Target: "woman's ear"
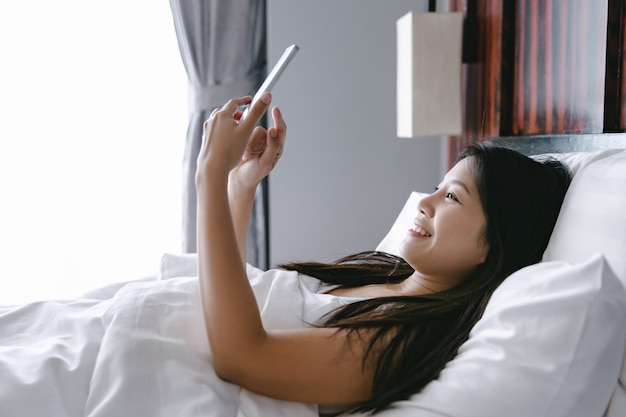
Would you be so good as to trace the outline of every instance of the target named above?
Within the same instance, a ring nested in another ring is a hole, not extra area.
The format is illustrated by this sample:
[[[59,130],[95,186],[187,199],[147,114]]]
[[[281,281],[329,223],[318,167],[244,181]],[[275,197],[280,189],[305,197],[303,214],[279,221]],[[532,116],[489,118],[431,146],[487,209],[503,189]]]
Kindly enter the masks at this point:
[[[484,254],[480,263],[482,264],[486,261],[487,255],[488,257],[490,247],[489,246],[486,242],[484,245]]]
[[[478,244],[482,249],[482,253],[481,251],[482,256],[479,264],[483,264],[486,260],[487,256],[489,255],[490,247],[487,237],[486,225],[485,228],[481,234],[479,240]]]

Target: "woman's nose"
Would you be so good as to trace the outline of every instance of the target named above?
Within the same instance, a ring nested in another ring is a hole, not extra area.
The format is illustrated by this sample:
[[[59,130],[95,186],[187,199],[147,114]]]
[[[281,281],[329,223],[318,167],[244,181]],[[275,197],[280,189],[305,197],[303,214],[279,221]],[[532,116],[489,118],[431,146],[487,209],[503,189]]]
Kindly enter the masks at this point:
[[[432,194],[423,198],[422,198],[418,204],[417,211],[418,209],[418,215],[420,214],[428,218],[432,217],[434,213],[434,207],[431,200],[432,198]]]
[[[429,218],[432,216],[427,213],[427,212],[422,209],[420,209],[419,212],[419,214],[427,218]]]

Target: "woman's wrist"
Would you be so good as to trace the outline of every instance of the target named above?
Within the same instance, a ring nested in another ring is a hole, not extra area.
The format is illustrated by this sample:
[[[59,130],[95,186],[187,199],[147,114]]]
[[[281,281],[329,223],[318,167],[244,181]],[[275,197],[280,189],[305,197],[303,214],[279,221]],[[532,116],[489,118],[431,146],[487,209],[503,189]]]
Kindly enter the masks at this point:
[[[196,192],[199,197],[206,194],[210,194],[212,190],[222,189],[228,187],[228,175],[223,175],[218,172],[214,173],[205,172],[205,173],[196,176]]]
[[[260,181],[251,181],[241,178],[238,174],[236,169],[229,174],[228,179],[228,186],[229,194],[233,195],[241,195],[243,196],[252,194],[253,196],[256,192],[256,190]]]

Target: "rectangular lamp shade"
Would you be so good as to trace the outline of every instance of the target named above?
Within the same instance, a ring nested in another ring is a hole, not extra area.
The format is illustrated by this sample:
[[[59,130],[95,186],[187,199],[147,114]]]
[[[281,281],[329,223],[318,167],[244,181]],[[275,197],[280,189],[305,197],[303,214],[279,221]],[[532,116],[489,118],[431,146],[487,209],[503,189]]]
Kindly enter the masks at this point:
[[[397,136],[404,138],[443,135],[460,135],[462,130],[461,77],[463,13],[418,13],[410,12],[398,19],[396,24],[397,34]]]

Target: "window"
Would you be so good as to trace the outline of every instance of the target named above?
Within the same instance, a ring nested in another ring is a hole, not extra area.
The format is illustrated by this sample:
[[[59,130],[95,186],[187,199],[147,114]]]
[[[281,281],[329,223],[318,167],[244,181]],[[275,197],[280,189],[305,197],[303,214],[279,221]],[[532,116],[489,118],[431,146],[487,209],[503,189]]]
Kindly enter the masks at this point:
[[[162,252],[180,252],[182,158],[187,120],[187,81],[177,44],[169,3],[150,0],[116,0],[98,1],[72,0],[34,0],[26,2],[1,2],[0,10],[0,194],[0,304],[27,302],[31,300],[78,296],[87,291],[109,283],[137,279],[156,273]]]

